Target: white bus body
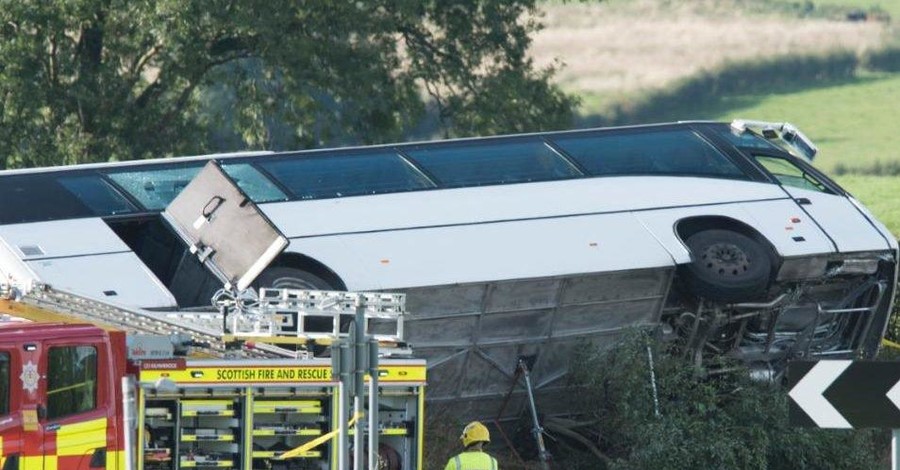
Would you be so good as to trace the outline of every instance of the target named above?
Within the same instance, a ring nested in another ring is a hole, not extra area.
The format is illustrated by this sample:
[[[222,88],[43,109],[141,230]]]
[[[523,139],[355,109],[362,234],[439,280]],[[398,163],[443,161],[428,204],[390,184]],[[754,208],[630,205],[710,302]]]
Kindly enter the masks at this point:
[[[802,355],[853,357],[874,355],[884,332],[894,292],[898,242],[853,198],[801,159],[789,154],[780,136],[714,123],[669,124],[307,152],[215,156],[0,172],[0,196],[8,199],[0,209],[0,274],[23,290],[40,283],[131,306],[162,310],[205,305],[219,283],[198,262],[160,214],[208,160],[215,161],[291,243],[258,279],[258,283],[283,287],[400,291],[409,295],[408,341],[429,360],[430,400],[465,403],[472,415],[489,416],[506,390],[519,358],[528,357],[540,398],[562,386],[572,350],[585,341],[603,347],[628,327],[661,325],[702,363],[710,351],[738,356],[760,369],[778,371],[786,359]],[[253,236],[239,223],[228,228],[234,236]]]

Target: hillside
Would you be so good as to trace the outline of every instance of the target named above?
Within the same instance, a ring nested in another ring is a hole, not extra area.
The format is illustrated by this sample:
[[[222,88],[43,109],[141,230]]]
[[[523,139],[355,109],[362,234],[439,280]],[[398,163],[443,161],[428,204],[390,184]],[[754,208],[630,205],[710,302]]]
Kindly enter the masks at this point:
[[[857,51],[879,46],[892,36],[890,24],[878,21],[854,22],[834,20],[818,16],[800,17],[794,10],[749,8],[746,2],[724,0],[677,3],[663,0],[612,0],[602,3],[545,3],[542,7],[546,27],[534,37],[532,55],[538,65],[551,65],[557,60],[564,65],[555,80],[566,90],[584,97],[583,113],[602,112],[604,105],[625,95],[662,87],[676,80],[729,63],[787,54],[806,54],[841,49]]]
[[[536,36],[533,54],[537,63],[550,64],[555,58],[565,65],[556,77],[562,88],[583,97],[582,115],[604,115],[613,105],[661,89],[706,70],[772,56],[821,53],[838,49],[859,52],[898,42],[898,28],[884,16],[885,12],[900,21],[900,2],[885,2],[886,10],[880,9],[878,0],[817,0],[810,11],[797,11],[799,3],[786,0],[761,0],[753,2],[703,0],[687,4],[661,0],[614,0],[601,4],[544,3],[546,29]],[[674,110],[649,121],[700,119],[728,120],[739,118],[793,122],[806,132],[821,148],[815,164],[829,173],[879,216],[895,234],[900,235],[900,208],[896,207],[894,195],[900,193],[900,149],[894,123],[895,110],[900,109],[900,73],[860,73],[844,81],[795,83],[754,93],[718,96],[701,106]],[[861,8],[870,15],[870,21],[847,21],[847,13]]]

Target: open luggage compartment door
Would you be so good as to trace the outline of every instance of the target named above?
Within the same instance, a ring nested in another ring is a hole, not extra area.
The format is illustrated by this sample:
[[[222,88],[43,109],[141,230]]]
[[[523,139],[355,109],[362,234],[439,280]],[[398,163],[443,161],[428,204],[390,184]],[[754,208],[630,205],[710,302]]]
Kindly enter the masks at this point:
[[[270,264],[288,245],[289,241],[239,188],[215,161],[210,161],[167,207],[163,214],[164,218],[197,256],[202,263],[227,286],[240,290],[247,288],[266,266]]]

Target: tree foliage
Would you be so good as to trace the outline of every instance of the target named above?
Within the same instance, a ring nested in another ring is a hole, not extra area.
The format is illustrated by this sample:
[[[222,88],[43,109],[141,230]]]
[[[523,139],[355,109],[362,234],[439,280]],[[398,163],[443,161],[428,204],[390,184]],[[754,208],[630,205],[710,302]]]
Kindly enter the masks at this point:
[[[644,334],[634,334],[614,349],[601,353],[584,351],[575,365],[573,386],[579,391],[571,395],[580,401],[579,407],[589,425],[577,429],[600,448],[604,458],[569,449],[557,452],[566,468],[596,469],[601,468],[620,470],[656,468],[677,469],[833,469],[880,468],[886,453],[887,433],[870,430],[817,430],[790,427],[787,418],[787,392],[781,386],[751,381],[748,372],[733,364],[735,372],[701,378],[694,367],[682,358],[668,353],[657,343],[648,341]],[[653,352],[659,414],[656,414],[647,349],[648,344]]]
[[[398,139],[421,123],[427,106],[432,109],[444,136],[538,130],[566,126],[574,101],[547,82],[553,70],[537,70],[526,55],[530,35],[537,27],[534,0],[375,0],[362,2],[291,0],[61,0],[53,2],[0,0],[0,168],[201,153],[221,147],[280,148],[348,143],[375,143]]]

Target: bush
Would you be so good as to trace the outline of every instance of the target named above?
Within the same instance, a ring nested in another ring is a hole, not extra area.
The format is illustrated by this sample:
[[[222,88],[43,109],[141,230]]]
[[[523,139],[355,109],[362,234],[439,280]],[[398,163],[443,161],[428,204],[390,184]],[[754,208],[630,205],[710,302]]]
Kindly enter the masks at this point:
[[[732,372],[704,377],[687,361],[666,351],[655,341],[648,341],[645,335],[636,332],[614,349],[600,354],[586,350],[580,360],[574,361],[572,400],[577,401],[579,411],[596,424],[579,432],[586,436],[598,436],[595,442],[605,457],[581,467],[569,465],[568,458],[584,463],[586,452],[567,452],[558,456],[559,468],[605,468],[619,470],[655,468],[678,469],[780,469],[877,468],[886,452],[886,433],[869,430],[821,430],[792,428],[787,421],[787,393],[781,386],[750,381],[748,373],[737,364],[722,364]],[[647,353],[648,344],[654,356],[659,415],[657,417]]]
[[[861,66],[872,71],[895,72],[900,72],[900,46],[894,46],[872,51],[866,51],[862,56],[860,62]]]

